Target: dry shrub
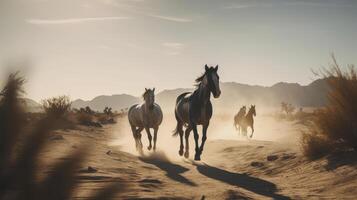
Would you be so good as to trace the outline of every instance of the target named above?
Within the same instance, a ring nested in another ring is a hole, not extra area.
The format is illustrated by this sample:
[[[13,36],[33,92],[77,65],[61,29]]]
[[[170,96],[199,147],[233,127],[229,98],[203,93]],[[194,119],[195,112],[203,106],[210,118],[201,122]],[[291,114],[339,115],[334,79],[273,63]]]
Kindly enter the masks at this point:
[[[7,83],[1,94],[0,105],[0,199],[9,200],[62,200],[71,199],[79,185],[78,176],[78,169],[83,163],[83,161],[87,154],[86,148],[80,148],[73,153],[68,154],[65,158],[52,163],[51,171],[45,173],[38,168],[41,155],[44,149],[49,143],[49,136],[53,126],[58,118],[53,115],[47,115],[35,124],[32,128],[26,127],[25,113],[21,107],[19,99],[22,93],[23,79],[16,74],[9,76]],[[95,193],[88,199],[98,200],[111,199],[117,191],[123,191],[124,185],[119,182],[117,182]],[[40,174],[44,175],[43,179],[39,180],[38,178]]]
[[[93,122],[94,116],[91,114],[83,112],[78,112],[77,114],[76,112],[77,118],[78,123],[83,124],[87,124]]]
[[[53,97],[42,101],[42,105],[46,115],[49,117],[53,117],[56,118],[56,123],[53,127],[53,129],[74,129],[75,127],[75,120],[71,114],[70,109],[71,111],[71,102],[68,96],[59,96],[57,97]]]
[[[320,74],[327,79],[330,87],[330,90],[328,96],[328,104],[322,109],[316,112],[309,132],[305,134],[302,143],[304,152],[308,156],[319,154],[322,156],[332,152],[350,150],[357,151],[357,75],[353,65],[349,65],[347,71],[342,71],[339,65],[338,65],[334,56],[332,56],[333,63],[328,68],[324,68]],[[320,150],[314,145],[322,146],[322,150]],[[314,151],[319,151],[321,152],[315,154]],[[323,154],[322,151],[326,151]]]
[[[309,158],[312,159],[316,159],[321,157],[327,154],[332,152],[333,148],[331,141],[324,136],[316,133],[314,133],[308,132],[310,133],[305,132],[302,136],[302,140],[301,142],[304,154],[305,155]]]
[[[96,114],[96,115],[98,122],[99,122],[104,125],[107,124],[112,124],[116,123],[113,116],[111,115],[104,114],[100,113]]]
[[[59,97],[55,97],[48,99],[42,101],[43,108],[45,112],[49,115],[52,115],[58,117],[62,117],[69,113],[69,112],[71,108],[71,102],[68,96],[57,96]]]

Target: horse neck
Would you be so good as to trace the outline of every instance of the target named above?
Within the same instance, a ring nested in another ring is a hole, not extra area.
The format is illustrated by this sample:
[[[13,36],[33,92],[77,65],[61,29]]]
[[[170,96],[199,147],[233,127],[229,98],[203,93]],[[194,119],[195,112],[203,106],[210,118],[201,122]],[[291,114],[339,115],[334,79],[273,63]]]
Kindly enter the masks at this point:
[[[197,88],[198,93],[197,91],[198,95],[198,98],[201,103],[203,103],[203,105],[207,105],[206,104],[210,99],[210,92],[207,86],[206,86],[201,83],[199,86],[198,90]]]
[[[149,112],[150,110],[149,105],[145,100],[143,104],[145,112]]]
[[[253,119],[253,111],[251,110],[249,110],[246,116],[247,119]]]

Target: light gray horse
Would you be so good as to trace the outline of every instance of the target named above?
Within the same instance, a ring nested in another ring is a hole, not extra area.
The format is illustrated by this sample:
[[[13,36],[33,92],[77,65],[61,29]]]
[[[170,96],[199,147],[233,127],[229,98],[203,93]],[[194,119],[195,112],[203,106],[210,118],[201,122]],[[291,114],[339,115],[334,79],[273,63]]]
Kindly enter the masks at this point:
[[[141,155],[143,152],[143,146],[141,140],[141,132],[144,128],[147,132],[149,143],[148,150],[151,150],[152,146],[152,136],[150,132],[150,128],[154,128],[154,136],[153,140],[154,140],[153,150],[155,151],[156,149],[157,133],[160,125],[162,121],[163,117],[162,111],[159,105],[155,103],[155,95],[154,97],[155,88],[151,89],[145,88],[145,92],[143,95],[145,102],[142,104],[136,104],[131,107],[128,112],[128,118],[133,134],[136,144],[136,148]]]

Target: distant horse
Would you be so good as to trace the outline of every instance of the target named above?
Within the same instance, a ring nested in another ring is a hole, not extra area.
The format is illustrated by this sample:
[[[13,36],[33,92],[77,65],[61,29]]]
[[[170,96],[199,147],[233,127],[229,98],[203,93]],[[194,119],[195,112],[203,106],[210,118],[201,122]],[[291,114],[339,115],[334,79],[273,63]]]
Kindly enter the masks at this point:
[[[143,151],[142,150],[143,146],[141,140],[141,132],[144,128],[147,132],[149,143],[148,150],[151,150],[152,146],[152,136],[150,132],[150,128],[154,128],[154,136],[153,140],[154,140],[153,150],[155,151],[156,149],[157,133],[160,125],[162,121],[163,117],[162,111],[159,105],[155,103],[155,95],[154,97],[155,88],[151,89],[145,88],[145,92],[143,95],[145,102],[142,104],[136,104],[130,107],[128,114],[128,118],[133,134],[136,144],[136,148],[142,155]]]
[[[252,138],[254,131],[254,121],[253,116],[256,116],[256,112],[255,105],[251,105],[251,106],[248,112],[244,118],[243,117],[241,125],[243,133],[246,137],[247,133],[247,128],[250,127],[251,127],[252,133],[250,137],[251,138]]]
[[[212,105],[210,99],[211,93],[213,94],[214,98],[218,98],[220,96],[221,92],[219,85],[219,77],[217,73],[218,69],[218,65],[215,67],[209,67],[205,64],[205,72],[203,75],[196,79],[197,86],[196,90],[192,93],[184,93],[178,96],[176,102],[175,111],[175,115],[177,122],[176,128],[174,132],[174,136],[180,135],[180,146],[179,155],[182,156],[184,147],[183,142],[183,126],[187,127],[186,128],[185,133],[186,147],[184,156],[187,158],[189,157],[189,136],[192,129],[194,133],[195,145],[195,160],[199,160],[203,150],[205,142],[207,138],[206,134],[210,119],[212,116]],[[201,147],[199,147],[198,141],[199,137],[197,129],[197,125],[201,125],[203,126]]]
[[[242,106],[244,107],[241,107],[239,111],[234,117],[234,124],[233,124],[236,129],[240,135],[241,133],[242,125],[241,127],[242,120],[246,114],[246,106]]]

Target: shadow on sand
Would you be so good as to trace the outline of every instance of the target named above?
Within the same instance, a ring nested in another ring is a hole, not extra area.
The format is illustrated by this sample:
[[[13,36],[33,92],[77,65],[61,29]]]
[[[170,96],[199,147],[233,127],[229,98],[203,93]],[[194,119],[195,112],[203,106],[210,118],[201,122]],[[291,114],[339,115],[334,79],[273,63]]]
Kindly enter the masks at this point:
[[[195,164],[197,168],[198,172],[207,177],[235,186],[240,187],[255,193],[261,195],[275,199],[287,200],[291,198],[275,193],[277,192],[277,188],[275,184],[262,179],[243,174],[235,173],[231,172],[204,164],[203,165]]]
[[[166,176],[175,181],[188,185],[193,186],[197,186],[196,184],[183,176],[181,174],[189,170],[189,169],[179,165],[172,163],[166,156],[163,152],[157,152],[151,154],[147,156],[140,157],[139,159],[143,162],[154,165],[162,170],[166,172]]]

